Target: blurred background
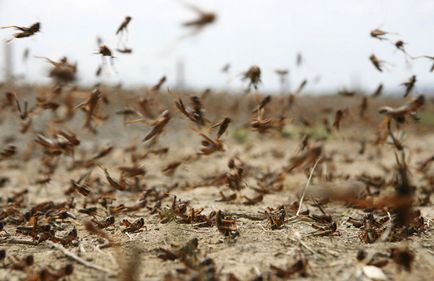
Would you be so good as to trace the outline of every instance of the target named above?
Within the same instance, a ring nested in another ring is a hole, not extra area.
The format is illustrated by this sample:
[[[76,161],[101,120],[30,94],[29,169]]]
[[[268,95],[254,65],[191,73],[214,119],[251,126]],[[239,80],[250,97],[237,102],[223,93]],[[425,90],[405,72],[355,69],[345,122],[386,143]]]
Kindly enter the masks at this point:
[[[262,68],[262,82],[259,91],[278,92],[282,89],[275,69],[289,69],[289,83],[285,86],[288,91],[297,87],[304,78],[310,80],[305,91],[312,94],[328,93],[344,89],[361,89],[371,92],[380,83],[384,83],[387,92],[402,92],[402,83],[415,73],[418,77],[416,92],[429,94],[434,73],[430,73],[431,62],[426,60],[406,61],[404,54],[396,49],[391,43],[370,38],[369,32],[376,27],[399,34],[389,36],[393,40],[401,39],[408,44],[404,46],[410,55],[434,55],[434,40],[431,33],[434,22],[434,1],[430,0],[365,0],[307,0],[303,1],[275,0],[201,0],[189,1],[202,9],[216,13],[217,21],[206,27],[197,35],[178,40],[189,31],[181,24],[198,16],[181,1],[172,0],[125,1],[103,0],[45,0],[35,1],[13,0],[0,0],[0,26],[15,25],[28,26],[37,21],[41,22],[41,32],[29,38],[17,39],[8,45],[1,43],[0,63],[3,81],[13,78],[17,81],[45,84],[50,81],[47,74],[49,65],[44,61],[33,56],[45,56],[57,60],[66,55],[71,62],[78,62],[79,84],[91,85],[97,82],[116,84],[122,83],[126,87],[154,85],[162,75],[167,75],[167,86],[199,90],[204,88],[241,90],[246,86],[240,80],[240,74],[254,64]],[[114,50],[118,41],[115,31],[126,15],[131,16],[127,45],[134,50],[132,54],[115,53],[115,70],[96,77],[95,72],[102,58],[94,53],[98,50],[97,37]],[[368,58],[373,53],[379,58],[390,63],[382,74],[374,68]],[[0,34],[1,41],[8,40],[13,32],[9,29],[1,29]],[[296,60],[298,53],[302,58],[302,65],[296,66]],[[221,68],[230,63],[229,73],[223,73]],[[22,59],[26,48],[29,52],[28,60]]]

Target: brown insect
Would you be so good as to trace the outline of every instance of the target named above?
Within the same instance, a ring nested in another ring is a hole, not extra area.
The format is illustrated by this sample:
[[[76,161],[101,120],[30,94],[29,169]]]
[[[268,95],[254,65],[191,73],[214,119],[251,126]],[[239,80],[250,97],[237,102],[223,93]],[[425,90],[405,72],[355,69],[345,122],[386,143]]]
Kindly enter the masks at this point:
[[[156,92],[160,91],[160,89],[164,83],[165,83],[167,79],[166,76],[162,76],[159,80],[157,84],[154,85],[151,89],[151,91],[158,91]]]
[[[340,110],[337,110],[335,114],[335,118],[332,126],[338,131],[339,131],[341,122],[344,116],[344,110],[338,109]]]
[[[276,276],[280,278],[287,279],[291,277],[293,275],[298,273],[299,275],[303,277],[307,277],[308,276],[307,272],[308,266],[308,261],[304,259],[298,259],[294,264],[289,267],[285,269],[272,265],[270,265],[270,268]]]
[[[252,198],[245,196],[242,197],[246,200],[245,202],[244,200],[243,205],[249,205],[247,206],[254,205],[255,205],[263,201],[263,197],[264,198],[262,194],[258,194],[258,195]]]
[[[176,249],[172,250],[170,250],[162,248],[158,248],[156,249],[157,255],[157,257],[163,260],[175,260],[177,259],[184,260],[189,257],[192,256],[196,255],[198,251],[198,239],[196,238],[191,239],[193,240],[188,241],[185,245],[181,247],[177,247]]]
[[[122,173],[119,180],[118,181],[112,178],[109,173],[108,170],[100,165],[97,165],[103,170],[107,180],[109,182],[110,186],[116,189],[116,190],[123,191],[127,189],[128,187],[128,183],[127,183],[122,175]]]
[[[39,23],[41,22],[36,22],[29,27],[15,26],[10,26],[0,27],[3,29],[9,28],[13,28],[20,31],[14,34],[13,33],[13,38],[10,39],[5,42],[10,42],[15,38],[24,38],[29,37],[40,31],[41,24]]]
[[[51,281],[62,280],[68,276],[72,275],[74,271],[74,268],[72,264],[68,264],[63,267],[58,269],[57,270],[50,267],[41,269],[38,274],[33,275],[26,279],[26,281]]]
[[[126,16],[116,31],[116,35],[119,35],[119,33],[122,37],[123,33],[128,33],[128,26],[132,18],[133,17],[127,16]]]
[[[418,109],[424,105],[425,101],[425,96],[421,95],[414,99],[410,102],[402,106],[397,108],[393,108],[388,106],[384,106],[379,109],[379,113],[381,114],[385,114],[388,118],[390,118],[394,120],[398,123],[404,123],[407,115],[411,115],[415,113]],[[385,123],[387,123],[386,120]]]
[[[381,72],[383,71],[383,65],[387,62],[378,59],[373,53],[372,55],[370,55],[369,59],[376,69]]]
[[[95,88],[90,94],[89,98],[85,101],[76,106],[75,109],[80,108],[85,112],[86,116],[85,121],[83,127],[89,129],[91,132],[96,133],[96,129],[92,126],[92,121],[94,118],[102,120],[105,118],[96,114],[98,105],[98,101],[102,98],[102,94],[98,88]]]
[[[219,194],[221,197],[221,198],[216,200],[216,202],[228,202],[233,201],[237,198],[237,194],[235,193],[229,194],[231,195],[226,195],[221,191],[220,190]]]
[[[100,229],[104,229],[114,224],[115,222],[115,218],[114,216],[110,216],[100,221],[94,220],[92,220],[96,227]]]
[[[267,224],[272,230],[279,229],[283,226],[285,222],[286,212],[284,207],[282,206],[275,210],[268,208],[268,211],[265,211],[265,215],[266,215],[268,221]]]
[[[133,49],[126,47],[122,47],[124,48],[116,48],[116,51],[123,54],[131,54],[133,53]]]
[[[309,233],[308,235],[315,236],[322,236],[339,235],[339,231],[337,231],[337,224],[334,222],[326,224],[312,224],[311,226],[317,230],[314,231]]]
[[[171,116],[168,110],[164,110],[157,119],[150,123],[154,126],[151,131],[147,134],[143,140],[145,142],[152,139],[156,139],[163,131],[165,126],[167,125],[171,118]]]
[[[403,46],[407,44],[403,41],[401,40],[399,40],[394,43],[393,43],[396,48],[398,48],[396,49],[400,51],[407,57],[405,58],[410,57],[411,59],[411,57],[407,52]]]
[[[367,98],[366,96],[362,98],[362,101],[359,107],[359,114],[360,118],[364,118],[368,109],[368,96]]]
[[[382,94],[384,86],[382,85],[384,84],[379,84],[377,88],[375,90],[371,95],[372,98],[374,98],[378,97]]]
[[[322,155],[323,149],[322,145],[319,145],[312,148],[311,148],[300,155],[295,157],[291,158],[290,165],[285,168],[285,172],[290,172],[297,167],[304,165],[304,166],[313,164],[318,158]]]
[[[190,120],[194,123],[195,123],[199,126],[201,126],[205,125],[205,119],[203,115],[202,105],[199,98],[200,97],[194,96],[191,98],[193,110],[187,110],[182,100],[183,99],[178,98],[178,101],[174,102],[179,111],[183,114]]]
[[[34,264],[34,259],[33,255],[28,255],[26,256],[25,256],[21,259],[19,259],[14,256],[9,256],[10,262],[12,263],[8,264],[8,268],[12,270],[23,271],[25,271]]]
[[[224,134],[228,127],[232,119],[228,118],[224,118],[223,121],[219,122],[218,124],[213,126],[214,127],[219,126],[219,131],[218,129],[217,135],[215,139],[208,137],[205,133],[198,131],[194,129],[203,139],[201,143],[202,145],[199,155],[209,155],[215,152],[220,151],[224,151],[224,149],[223,144],[221,140],[221,136]]]
[[[257,108],[252,111],[252,113],[255,113],[264,108],[265,106],[271,102],[272,97],[269,95],[265,97],[261,100],[261,101]]]
[[[166,165],[162,170],[163,173],[168,176],[172,176],[176,170],[183,162],[184,161],[173,161]]]
[[[386,35],[391,34],[395,34],[396,36],[396,33],[387,32],[382,30],[378,28],[377,28],[370,31],[370,36],[376,39],[383,40],[387,40],[387,38],[385,38]]]
[[[400,269],[404,268],[403,269],[409,272],[411,271],[413,263],[415,259],[415,253],[412,251],[408,249],[404,248],[393,248],[391,249],[390,250],[390,255],[392,259],[397,265]]]
[[[409,80],[401,84],[403,86],[406,88],[405,91],[404,97],[407,97],[412,91],[414,87],[417,80],[416,76],[414,75],[412,75],[409,79]]]
[[[99,76],[102,72],[108,60],[111,66],[114,67],[114,60],[115,58],[110,48],[106,45],[103,44],[99,46],[99,50],[94,54],[100,54],[102,59],[101,65],[98,68],[96,72],[96,76]],[[107,59],[107,60],[105,59],[106,57]]]
[[[67,57],[63,57],[57,62],[46,57],[42,57],[36,56],[34,57],[37,58],[44,59],[54,67],[49,71],[49,76],[53,78],[60,83],[66,83],[74,81],[76,78],[77,68],[77,64],[73,64],[69,63]]]
[[[303,90],[306,86],[308,82],[307,78],[306,80],[305,78],[299,85],[295,91],[294,91],[293,95],[299,95]]]
[[[192,27],[196,29],[195,34],[199,32],[206,26],[211,24],[215,22],[217,18],[216,14],[212,12],[205,11],[196,6],[192,4],[184,3],[184,5],[192,10],[198,14],[197,18],[183,23],[183,26],[188,27]]]
[[[254,89],[257,90],[259,82],[260,84],[261,82],[261,70],[258,66],[254,65],[250,67],[246,72],[242,73],[242,80],[248,80],[249,82],[248,87],[247,85],[246,91],[247,93],[250,92],[252,85]]]
[[[145,219],[141,218],[133,222],[132,223],[127,220],[126,219],[122,221],[122,224],[126,226],[127,227],[123,230],[121,231],[124,233],[130,233],[139,232],[140,230],[144,225],[144,220]]]
[[[7,147],[0,151],[0,161],[10,158],[14,155],[15,155],[17,151],[17,147],[14,145],[8,145]]]
[[[221,210],[220,209],[217,213],[216,221],[216,225],[219,231],[225,236],[227,236],[233,239],[240,235],[237,229],[236,221],[235,219],[224,216]]]

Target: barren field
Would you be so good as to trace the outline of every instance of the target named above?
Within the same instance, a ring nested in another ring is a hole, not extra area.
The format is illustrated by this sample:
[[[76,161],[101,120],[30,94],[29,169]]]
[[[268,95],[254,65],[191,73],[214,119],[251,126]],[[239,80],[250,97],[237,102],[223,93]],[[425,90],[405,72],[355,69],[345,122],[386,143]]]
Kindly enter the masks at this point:
[[[0,280],[281,280],[432,280],[434,276],[433,201],[434,169],[431,165],[434,141],[431,117],[434,113],[431,101],[425,97],[423,107],[417,109],[420,120],[416,121],[407,116],[402,123],[377,112],[383,106],[397,106],[414,103],[415,99],[352,96],[299,97],[291,102],[287,96],[273,96],[267,104],[265,96],[253,93],[246,95],[222,93],[172,93],[143,90],[131,91],[100,87],[96,111],[91,110],[92,89],[75,90],[65,87],[59,93],[48,87],[15,87],[4,85],[1,93],[14,92],[12,102],[7,93],[1,98],[0,215],[0,249],[3,256],[0,262]],[[195,110],[193,96],[200,98],[202,108]],[[29,105],[29,116],[22,116],[25,100]],[[184,102],[186,114],[179,109],[179,98]],[[48,105],[48,101],[60,105],[54,109]],[[21,114],[14,102],[21,104]],[[336,117],[342,109],[342,118]]]

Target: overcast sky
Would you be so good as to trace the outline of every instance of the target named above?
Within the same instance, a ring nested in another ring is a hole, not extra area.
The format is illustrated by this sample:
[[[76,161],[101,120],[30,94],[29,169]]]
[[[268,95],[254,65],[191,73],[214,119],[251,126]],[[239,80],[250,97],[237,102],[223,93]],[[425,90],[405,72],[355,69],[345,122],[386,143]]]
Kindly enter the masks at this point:
[[[176,79],[176,61],[185,61],[185,80],[188,85],[199,88],[209,87],[216,88],[226,88],[230,79],[230,87],[239,88],[243,86],[237,75],[254,63],[263,69],[262,90],[279,90],[278,78],[273,71],[277,68],[289,68],[293,87],[305,77],[311,81],[307,89],[311,91],[318,91],[362,86],[370,91],[382,82],[390,89],[395,88],[413,74],[417,74],[419,89],[432,85],[434,73],[429,73],[430,61],[418,60],[408,67],[402,53],[395,50],[393,45],[370,38],[369,31],[377,27],[400,34],[389,38],[405,40],[408,53],[415,55],[434,55],[434,1],[430,0],[265,0],[191,0],[203,9],[216,12],[218,16],[216,23],[206,28],[198,36],[181,41],[170,53],[164,53],[176,39],[187,32],[180,24],[195,17],[194,13],[176,0],[143,0],[139,1],[91,0],[41,0],[35,1],[13,0],[0,0],[0,25],[29,25],[40,20],[42,32],[30,38],[14,40],[13,45],[14,51],[15,73],[24,73],[34,81],[46,82],[46,62],[31,57],[25,65],[21,60],[24,48],[30,48],[31,55],[47,56],[56,60],[65,55],[71,60],[78,62],[80,82],[93,83],[98,79],[93,75],[102,58],[92,53],[97,50],[96,37],[100,36],[109,47],[116,48],[115,30],[126,15],[132,16],[129,31],[129,45],[134,51],[132,55],[116,54],[115,64],[118,74],[104,74],[104,80],[115,83],[122,82],[127,85],[153,84],[164,74],[168,76],[168,81],[174,83]],[[383,73],[377,72],[367,58],[373,53],[381,59],[391,63]],[[300,68],[295,67],[296,52],[301,52],[306,63]],[[232,79],[221,73],[221,67],[230,62]],[[0,40],[8,39],[14,31],[6,29],[0,31]],[[3,51],[0,62],[3,67]]]

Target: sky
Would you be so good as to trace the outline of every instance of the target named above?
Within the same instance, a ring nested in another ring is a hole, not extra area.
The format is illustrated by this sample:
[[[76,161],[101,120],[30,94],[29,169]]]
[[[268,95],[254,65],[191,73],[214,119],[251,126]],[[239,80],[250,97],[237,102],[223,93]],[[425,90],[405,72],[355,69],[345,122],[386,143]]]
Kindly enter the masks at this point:
[[[217,21],[196,36],[184,39],[173,46],[176,39],[187,33],[182,23],[195,17],[195,13],[189,9],[179,0],[140,0],[135,1],[95,0],[41,0],[35,1],[13,0],[0,0],[0,26],[13,25],[27,26],[37,21],[41,22],[41,32],[31,38],[13,40],[15,74],[24,74],[29,81],[40,83],[48,83],[46,62],[33,56],[46,56],[56,60],[63,56],[78,62],[79,83],[92,84],[99,81],[116,84],[121,82],[127,86],[153,85],[163,75],[167,76],[169,86],[176,83],[176,66],[179,61],[184,63],[186,85],[198,89],[209,88],[224,89],[228,88],[239,89],[245,87],[239,75],[253,64],[262,68],[262,91],[276,91],[280,89],[279,80],[274,70],[285,68],[289,69],[290,87],[295,88],[304,78],[309,80],[306,92],[322,92],[357,87],[371,91],[380,83],[384,83],[386,90],[402,90],[401,84],[414,74],[418,75],[417,90],[421,91],[431,87],[434,74],[429,72],[431,61],[419,60],[407,64],[404,55],[389,42],[376,40],[369,36],[369,31],[377,27],[398,34],[389,36],[393,40],[400,39],[407,43],[405,47],[410,55],[434,55],[434,1],[426,0],[267,0],[189,0],[203,9],[217,13]],[[129,27],[128,44],[134,51],[131,55],[115,54],[115,70],[105,72],[102,78],[95,77],[94,73],[102,59],[95,53],[97,49],[96,37],[100,36],[109,47],[115,49],[117,42],[115,31],[126,15],[133,17]],[[378,72],[367,58],[372,54],[389,63],[384,72]],[[14,30],[0,29],[0,42],[10,38]],[[305,63],[297,68],[295,62],[298,51],[302,54]],[[21,58],[25,48],[30,48],[30,57],[25,64]],[[230,74],[222,73],[221,69],[227,63],[231,63]],[[0,68],[4,65],[3,51],[0,51]]]

